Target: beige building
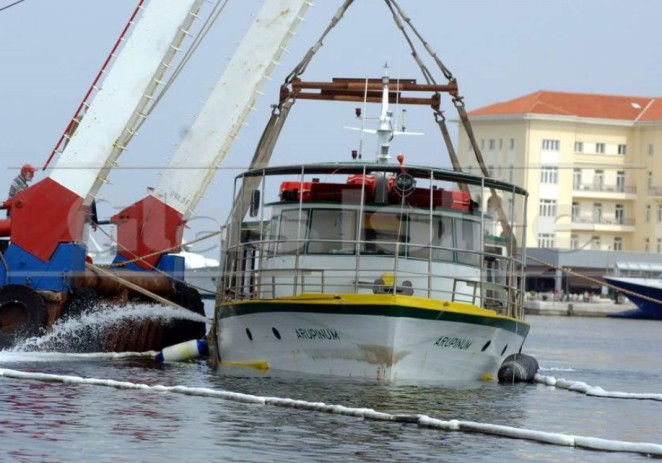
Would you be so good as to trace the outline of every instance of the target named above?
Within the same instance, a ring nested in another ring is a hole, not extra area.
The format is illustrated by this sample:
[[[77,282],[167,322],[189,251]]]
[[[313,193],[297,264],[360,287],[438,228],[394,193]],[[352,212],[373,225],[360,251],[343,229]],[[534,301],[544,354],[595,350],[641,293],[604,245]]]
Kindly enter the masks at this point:
[[[539,91],[516,99],[480,108],[469,113],[479,146],[492,177],[517,184],[529,191],[527,247],[564,248],[662,253],[662,100],[652,98]],[[458,151],[461,164],[478,173],[478,165],[465,132],[461,130]]]

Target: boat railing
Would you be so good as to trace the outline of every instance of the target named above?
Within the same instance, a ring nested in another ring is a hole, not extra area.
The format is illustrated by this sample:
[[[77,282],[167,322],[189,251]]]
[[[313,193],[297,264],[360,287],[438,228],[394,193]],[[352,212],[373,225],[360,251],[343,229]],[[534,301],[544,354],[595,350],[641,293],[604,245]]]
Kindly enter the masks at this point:
[[[224,300],[261,299],[295,296],[305,293],[365,293],[414,295],[441,300],[474,304],[516,317],[521,310],[517,301],[523,301],[515,279],[508,271],[514,267],[513,258],[486,252],[440,246],[388,241],[299,239],[289,240],[262,240],[252,241],[229,248],[230,266],[226,268],[222,291]],[[328,254],[304,254],[308,242],[338,243],[342,252]],[[503,259],[503,265],[492,273],[491,280],[481,279],[479,264],[484,257]],[[361,260],[369,257],[386,257],[389,261],[388,265],[366,266]],[[467,275],[457,275],[453,272],[448,272],[448,265],[466,266],[469,270]],[[279,256],[285,259],[284,268],[269,268]],[[280,254],[276,252],[280,243],[287,243],[289,252]],[[419,256],[427,253],[427,258],[408,256],[411,247],[415,248]],[[367,251],[368,245],[380,247],[377,252]],[[380,281],[380,276],[390,274],[390,281]],[[354,257],[343,262],[333,258]],[[314,268],[310,266],[311,257],[315,258]]]
[[[279,294],[278,287],[283,286],[291,287],[291,294],[292,296],[307,292],[306,277],[308,277],[308,290],[312,287],[319,288],[321,293],[325,292],[325,269],[303,268],[280,268],[278,269],[259,269],[254,271],[255,283],[255,292],[250,296],[269,294],[268,298],[273,299]],[[291,277],[293,283],[281,283],[276,278]],[[311,278],[317,277],[311,285]]]

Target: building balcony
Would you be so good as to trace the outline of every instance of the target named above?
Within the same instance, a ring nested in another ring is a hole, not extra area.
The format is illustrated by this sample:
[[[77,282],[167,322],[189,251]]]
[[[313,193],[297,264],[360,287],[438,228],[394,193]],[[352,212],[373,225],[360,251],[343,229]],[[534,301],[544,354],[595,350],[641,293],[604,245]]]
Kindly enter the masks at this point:
[[[597,184],[575,184],[573,187],[573,197],[579,197],[597,199],[630,200],[636,200],[636,186],[611,185]]]
[[[571,229],[578,231],[614,232],[634,232],[636,223],[634,218],[625,218],[621,219],[613,218],[601,218],[597,219],[590,216],[574,216],[571,220]]]
[[[648,189],[648,196],[651,197],[657,197],[662,198],[662,186],[649,186]]]

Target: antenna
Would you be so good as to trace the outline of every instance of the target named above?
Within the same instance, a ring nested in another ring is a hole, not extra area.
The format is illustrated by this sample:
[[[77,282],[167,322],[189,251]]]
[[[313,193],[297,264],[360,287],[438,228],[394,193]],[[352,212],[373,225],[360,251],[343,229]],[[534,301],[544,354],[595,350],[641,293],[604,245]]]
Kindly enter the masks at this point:
[[[365,116],[367,104],[368,84],[368,79],[366,76],[365,83],[364,92],[363,107],[362,111],[359,109],[357,109],[357,116],[361,118],[361,134],[359,144],[358,155],[358,159],[362,159],[363,149],[363,141],[365,130]]]
[[[390,88],[391,81],[388,72],[389,66],[386,62],[381,80],[365,80],[362,99],[364,108],[355,108],[355,116],[361,119],[361,127],[351,127],[345,126],[344,128],[361,132],[358,151],[352,151],[352,159],[361,159],[363,150],[363,134],[368,133],[377,135],[376,162],[387,163],[391,160],[390,151],[391,143],[395,135],[424,135],[419,132],[406,132],[406,109],[402,109],[401,130],[394,130],[393,113],[389,107],[391,95]],[[365,109],[368,102],[381,102],[381,116],[371,119],[379,121],[377,129],[365,128],[366,120]],[[400,81],[398,78],[395,95],[397,105],[400,101]],[[420,99],[408,98],[402,99],[414,104],[421,104]],[[344,92],[343,97],[347,97],[347,87],[339,87]],[[408,82],[410,91],[413,85],[418,89],[415,82]],[[379,96],[378,89],[381,84],[381,96]],[[353,95],[356,102],[360,95]],[[302,98],[302,93],[298,92],[297,96]],[[340,83],[340,85],[347,85],[347,83]]]
[[[385,63],[382,79],[382,109],[380,119],[380,125],[377,131],[377,153],[376,157],[378,162],[387,163],[390,158],[389,149],[390,151],[390,143],[393,138],[392,117],[392,113],[389,109],[389,84],[390,80],[388,74],[388,63]]]

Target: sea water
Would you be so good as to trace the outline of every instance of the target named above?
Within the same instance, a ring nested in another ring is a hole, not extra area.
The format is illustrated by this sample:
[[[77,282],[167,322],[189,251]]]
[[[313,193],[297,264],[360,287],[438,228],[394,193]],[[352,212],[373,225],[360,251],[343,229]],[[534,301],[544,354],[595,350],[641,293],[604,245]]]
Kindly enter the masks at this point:
[[[253,462],[265,461],[466,462],[601,462],[650,461],[645,451],[632,451],[628,443],[654,444],[653,449],[662,449],[662,359],[659,354],[661,322],[596,318],[530,316],[531,331],[523,352],[536,356],[542,369],[536,384],[501,385],[495,382],[431,384],[386,384],[370,381],[267,372],[241,368],[212,369],[203,361],[158,365],[150,355],[80,355],[51,352],[0,352],[0,460],[18,462],[105,461],[119,462],[212,461]],[[595,396],[600,392],[624,394],[627,399]],[[534,437],[548,437],[553,443],[542,443]],[[618,451],[595,450],[589,447],[612,448]]]

